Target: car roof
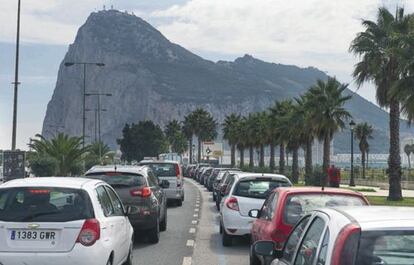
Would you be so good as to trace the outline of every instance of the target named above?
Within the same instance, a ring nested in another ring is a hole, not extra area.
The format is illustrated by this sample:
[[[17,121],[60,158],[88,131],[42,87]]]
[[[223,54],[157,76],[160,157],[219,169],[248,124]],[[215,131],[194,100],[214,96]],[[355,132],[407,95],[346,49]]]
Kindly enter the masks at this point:
[[[179,162],[171,160],[143,160],[138,163],[140,164],[166,164],[164,163],[173,164],[179,164]]]
[[[283,180],[290,183],[290,180],[286,177],[282,175],[278,174],[257,173],[245,172],[241,172],[235,171],[234,174],[239,178],[244,178],[242,179],[249,178],[253,179],[258,178],[272,178],[276,179]]]
[[[136,166],[116,165],[108,165],[106,166],[95,166],[88,170],[85,174],[86,175],[97,173],[110,172],[116,172],[133,174],[137,174],[141,175],[145,174],[148,169],[148,167],[144,166]]]
[[[281,187],[277,189],[280,195],[281,194],[294,194],[315,193],[319,193],[336,194],[340,194],[358,196],[364,196],[360,193],[352,190],[347,189],[335,188],[330,188],[312,187]]]
[[[379,206],[356,206],[351,207],[339,207],[330,210],[336,211],[348,217],[352,221],[357,222],[361,227],[362,231],[396,229],[400,228],[414,230],[414,207],[401,207]]]
[[[106,183],[100,180],[77,177],[33,177],[31,178],[17,179],[6,182],[1,185],[0,184],[0,188],[5,188],[28,187],[57,187],[66,188],[81,189],[87,185],[95,185],[101,183]]]

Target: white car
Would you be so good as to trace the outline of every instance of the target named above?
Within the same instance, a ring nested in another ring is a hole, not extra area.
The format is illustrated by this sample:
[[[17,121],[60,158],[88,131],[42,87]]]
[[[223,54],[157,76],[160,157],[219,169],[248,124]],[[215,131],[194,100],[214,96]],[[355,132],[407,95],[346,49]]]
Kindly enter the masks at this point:
[[[222,242],[223,246],[231,246],[233,237],[236,236],[245,236],[250,234],[252,225],[255,219],[249,216],[249,211],[253,209],[261,208],[266,198],[271,191],[279,187],[286,187],[293,186],[289,179],[282,175],[274,174],[248,173],[237,172],[234,174],[230,175],[226,181],[227,185],[222,197],[220,208],[220,231],[222,234]]]
[[[318,210],[303,217],[296,225],[285,244],[284,249],[276,252],[274,243],[270,241],[259,241],[253,244],[252,248],[255,255],[261,260],[261,264],[281,265],[306,264],[347,265],[410,265],[414,264],[414,208],[406,207],[363,206],[336,208],[330,208]]]
[[[32,178],[13,180],[0,185],[0,265],[20,265],[24,264],[37,265],[111,265],[132,264],[133,230],[121,201],[113,189],[104,181],[80,178]]]

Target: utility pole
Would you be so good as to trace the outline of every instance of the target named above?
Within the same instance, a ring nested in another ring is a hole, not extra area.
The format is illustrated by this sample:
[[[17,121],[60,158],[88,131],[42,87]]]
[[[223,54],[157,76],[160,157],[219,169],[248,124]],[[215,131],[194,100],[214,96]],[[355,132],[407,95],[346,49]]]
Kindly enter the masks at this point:
[[[12,139],[12,145],[11,147],[12,151],[16,150],[16,141],[17,119],[17,115],[18,93],[18,88],[19,84],[20,84],[18,80],[19,66],[19,55],[20,33],[20,18],[21,4],[21,0],[18,0],[18,5],[17,22],[17,26],[16,47],[16,52],[15,73],[15,79],[13,83],[14,85],[14,93],[13,114],[13,118]]]

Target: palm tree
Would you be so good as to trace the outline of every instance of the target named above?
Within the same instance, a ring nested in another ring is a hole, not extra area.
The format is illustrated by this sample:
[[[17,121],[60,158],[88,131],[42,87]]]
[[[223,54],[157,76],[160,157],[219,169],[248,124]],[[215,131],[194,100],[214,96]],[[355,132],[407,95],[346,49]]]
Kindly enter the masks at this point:
[[[228,141],[229,144],[231,148],[231,166],[234,167],[236,163],[235,162],[236,145],[237,145],[239,139],[238,135],[239,133],[239,129],[241,120],[241,116],[233,113],[225,117],[224,123],[222,124],[223,128],[223,138]]]
[[[39,139],[33,139],[29,146],[31,148],[40,156],[47,156],[52,158],[57,161],[57,170],[56,174],[60,176],[67,176],[72,174],[77,166],[81,163],[85,154],[90,150],[91,146],[83,147],[82,137],[71,137],[63,133],[59,133],[55,138],[49,140],[39,134],[35,136]]]
[[[349,95],[344,95],[344,92],[347,88],[348,84],[341,84],[334,78],[329,77],[327,81],[318,80],[316,84],[309,89],[309,105],[313,106],[310,120],[315,125],[315,135],[321,140],[323,140],[323,171],[325,175],[325,179],[322,179],[320,183],[325,186],[326,182],[326,176],[330,161],[330,145],[334,135],[336,133],[340,130],[345,127],[345,120],[349,119],[351,116],[348,111],[344,108],[344,104],[353,97]]]
[[[362,174],[362,177],[365,178],[365,173],[366,165],[365,160],[366,162],[366,157],[367,151],[369,147],[368,139],[372,139],[373,130],[372,126],[365,122],[363,123],[357,124],[354,130],[355,133],[354,136],[358,141],[359,139],[359,146],[361,153]]]
[[[188,115],[184,117],[184,119],[182,129],[183,133],[187,139],[188,143],[189,141],[188,148],[189,148],[190,164],[194,163],[193,162],[193,137],[195,133],[196,129],[195,122],[195,118],[193,113],[189,113]]]
[[[269,109],[273,121],[273,125],[277,128],[280,121],[281,117],[285,116],[290,110],[292,108],[293,102],[290,100],[285,100],[283,101],[276,101],[274,105],[270,108]],[[279,155],[279,173],[284,175],[285,171],[285,154],[286,134],[282,131],[276,129],[275,132],[276,139],[278,139],[280,152]]]
[[[176,120],[174,119],[168,122],[164,131],[165,135],[167,139],[170,143],[174,142],[174,139],[177,134],[178,133],[182,131],[182,129],[180,123]]]
[[[350,51],[362,59],[356,65],[353,74],[358,84],[361,85],[366,82],[373,82],[376,86],[376,95],[377,101],[380,106],[389,108],[389,118],[390,144],[388,164],[389,184],[389,200],[402,200],[401,183],[401,162],[399,140],[400,132],[399,134],[400,103],[397,96],[391,92],[392,87],[396,85],[402,75],[401,71],[404,60],[401,60],[401,46],[404,45],[404,38],[408,37],[409,24],[409,17],[405,16],[403,8],[398,8],[395,16],[385,8],[379,8],[377,15],[376,21],[363,20],[362,25],[365,27],[365,31],[358,33],[356,37],[351,44]]]
[[[245,125],[246,133],[246,147],[248,147],[249,151],[249,167],[252,168],[254,167],[254,149],[257,144],[256,123],[256,118],[254,114],[253,113],[249,113],[248,117],[244,117],[243,121]]]
[[[414,150],[414,145],[408,144],[407,143],[404,147],[404,152],[406,153],[408,160],[409,170],[411,167],[410,155]]]
[[[247,121],[245,117],[242,117],[238,125],[237,134],[237,148],[239,152],[240,158],[240,168],[243,168],[244,166],[244,153],[245,149],[248,145],[248,134]]]
[[[198,108],[190,114],[192,119],[192,128],[194,129],[194,133],[198,139],[198,162],[202,161],[201,160],[201,146],[203,141],[214,140],[217,136],[217,123],[211,115],[210,113],[201,108]]]

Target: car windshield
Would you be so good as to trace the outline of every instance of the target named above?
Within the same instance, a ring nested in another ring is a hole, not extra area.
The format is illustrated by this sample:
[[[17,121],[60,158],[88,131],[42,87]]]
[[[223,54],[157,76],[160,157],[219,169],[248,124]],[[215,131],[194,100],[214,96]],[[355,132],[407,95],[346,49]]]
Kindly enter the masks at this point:
[[[158,177],[175,176],[176,176],[176,171],[175,164],[171,163],[150,163],[146,164],[140,164],[149,166]]]
[[[368,204],[360,197],[351,195],[341,194],[329,194],[325,193],[323,194],[299,194],[289,195],[286,202],[283,215],[284,222],[287,224],[293,225],[303,216],[313,210],[319,208],[329,207],[344,206],[360,206]]]
[[[88,178],[98,179],[104,181],[110,185],[115,188],[120,187],[129,187],[142,186],[145,184],[145,180],[143,176],[142,175],[125,173],[119,172],[107,172],[103,173],[95,173],[86,175],[87,179]]]
[[[0,189],[0,221],[7,222],[65,222],[88,219],[94,218],[93,208],[88,194],[84,190],[75,189],[48,187],[23,187],[21,188],[14,188]]]
[[[285,187],[290,186],[288,182],[278,180],[274,179],[264,178],[258,178],[256,179],[242,180],[238,182],[235,188],[233,195],[243,197],[256,198],[260,199],[264,199],[268,196],[270,192],[276,188],[281,187]]]
[[[414,264],[414,231],[397,231],[363,231],[361,235],[358,254],[356,260],[356,265],[376,264],[399,265],[410,265]]]

